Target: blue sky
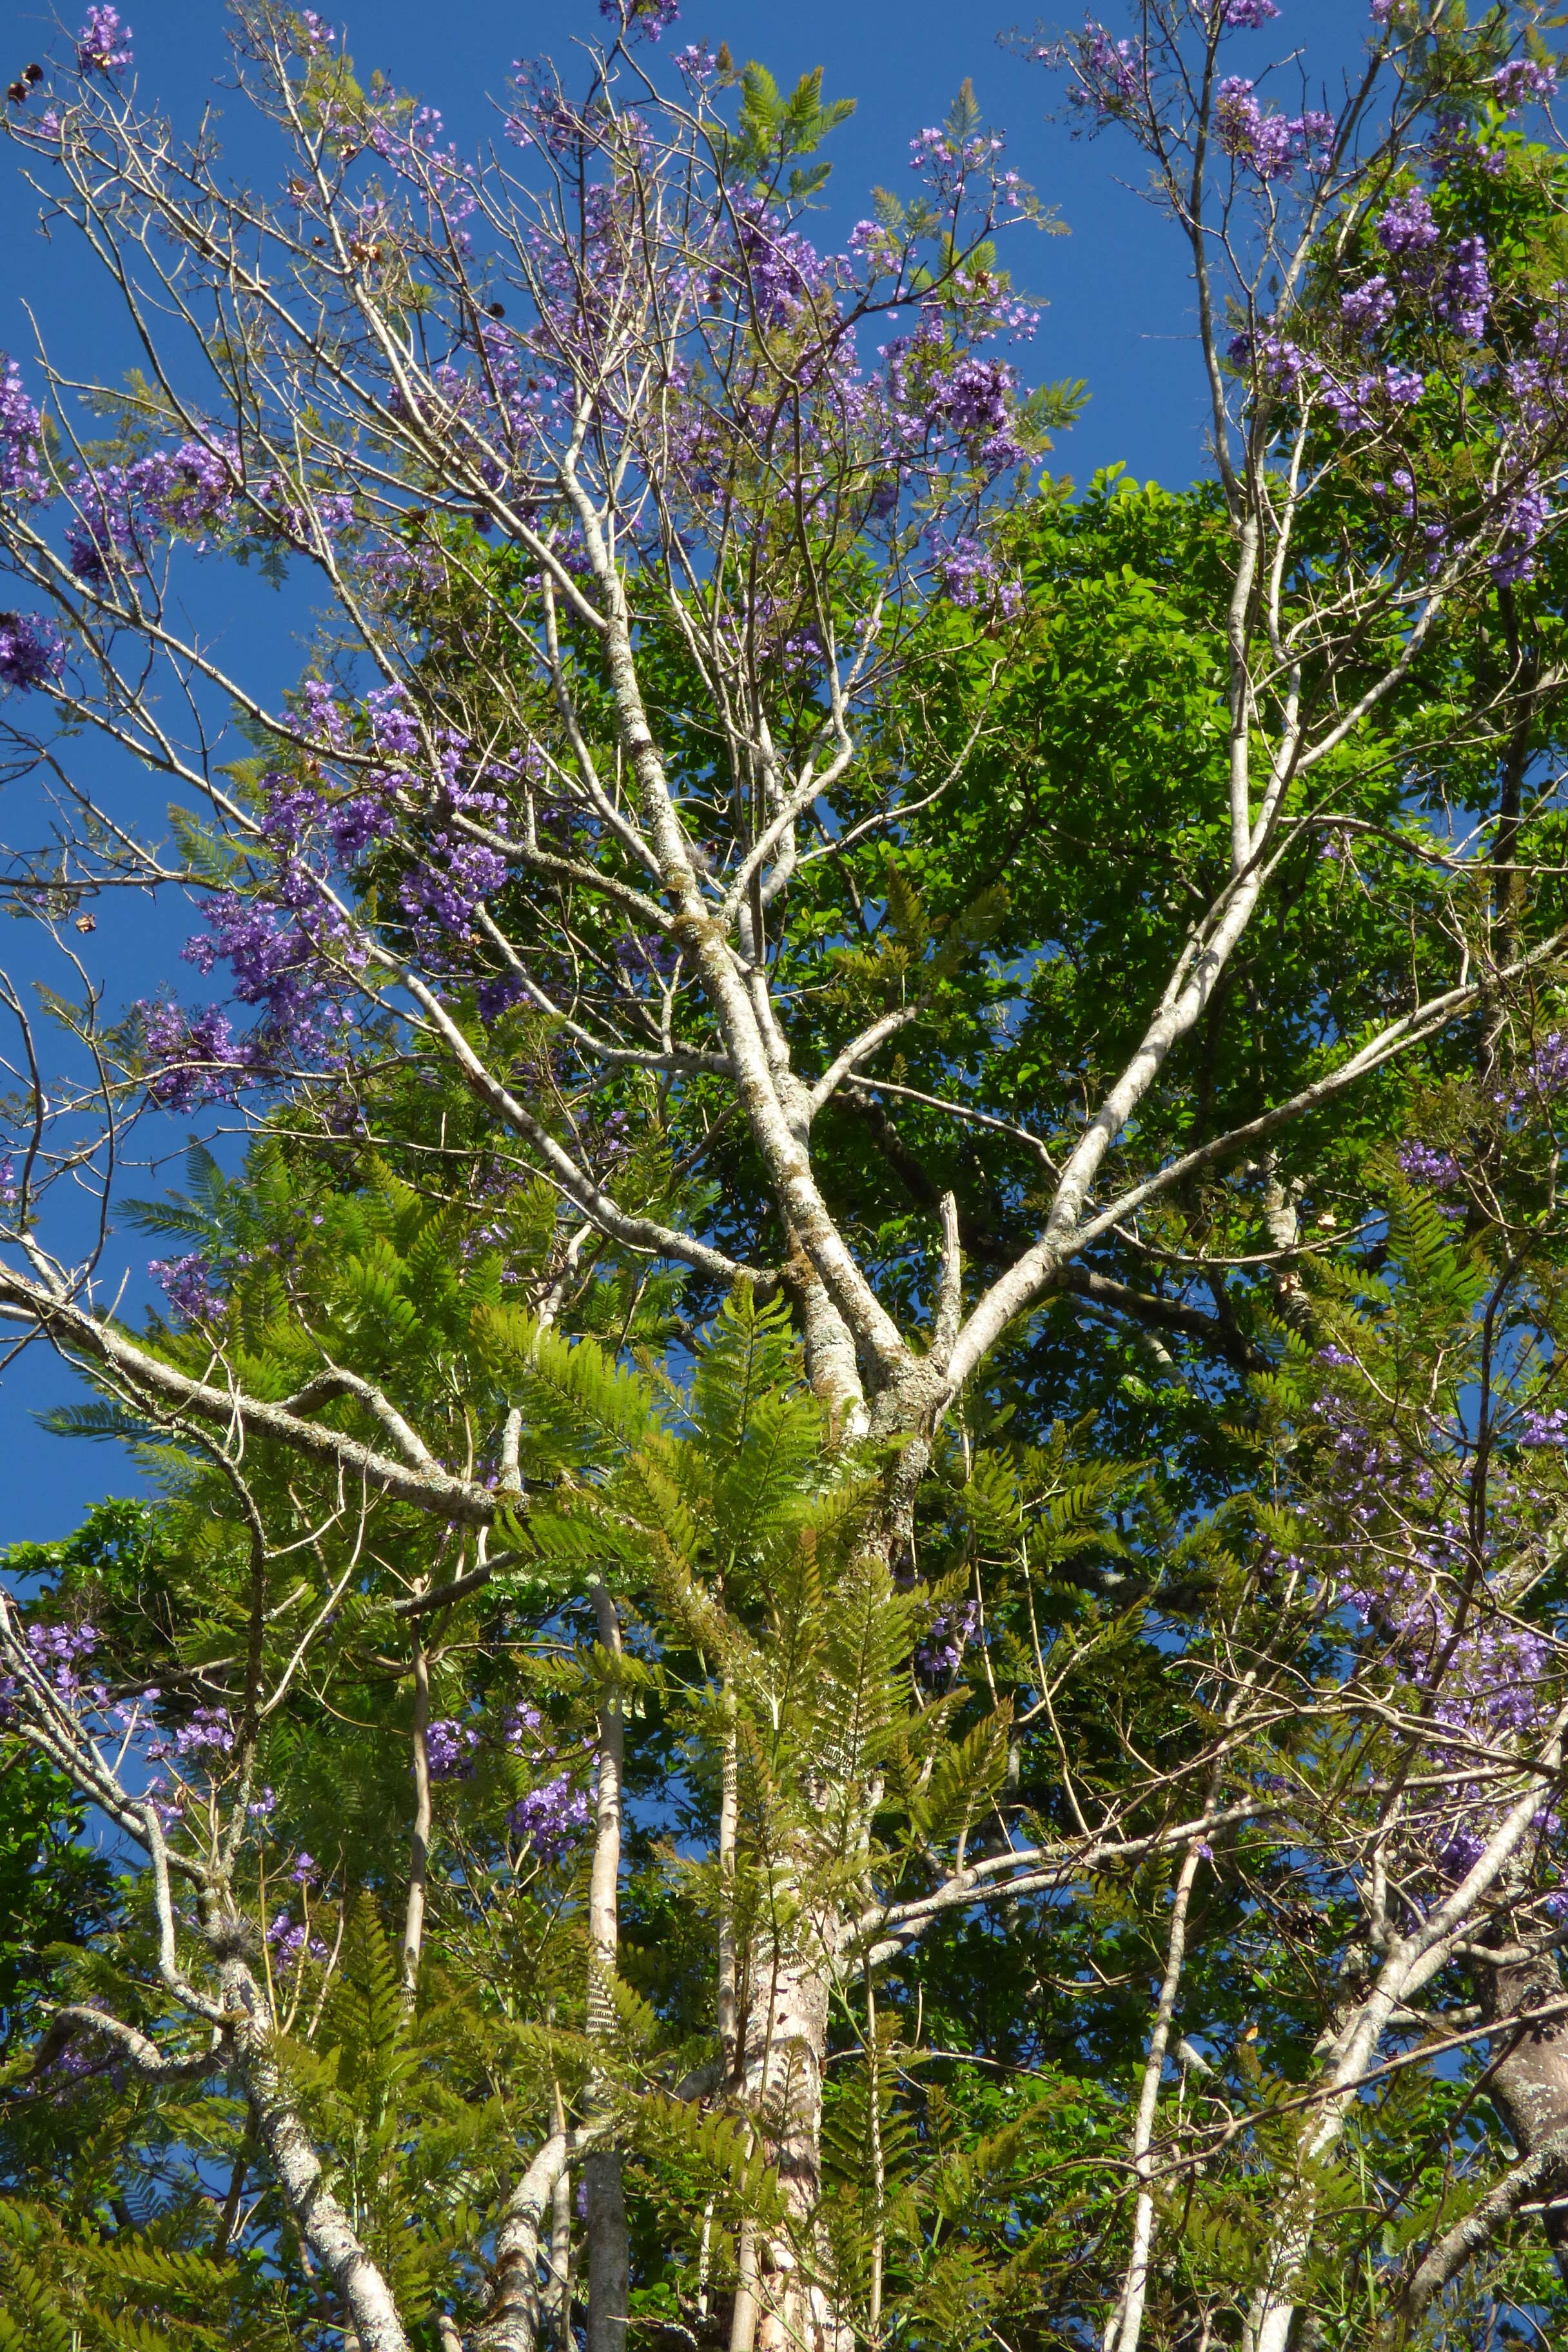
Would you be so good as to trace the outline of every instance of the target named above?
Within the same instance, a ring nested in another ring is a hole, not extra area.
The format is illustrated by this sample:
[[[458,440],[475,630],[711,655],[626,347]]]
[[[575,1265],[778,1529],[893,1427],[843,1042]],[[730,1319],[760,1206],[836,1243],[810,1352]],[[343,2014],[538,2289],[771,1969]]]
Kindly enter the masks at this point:
[[[966,76],[990,124],[1008,133],[1009,159],[1061,213],[1068,236],[1019,236],[1009,259],[1016,279],[1048,306],[1024,365],[1035,378],[1085,378],[1091,404],[1058,451],[1058,465],[1081,481],[1110,462],[1176,485],[1204,471],[1204,405],[1192,336],[1190,289],[1178,240],[1136,192],[1138,159],[1117,140],[1076,141],[1063,120],[1061,84],[1002,49],[1005,1],[797,0],[786,10],[747,0],[685,0],[679,34],[763,59],[783,82],[822,64],[828,95],[857,98],[858,113],[838,136],[820,238],[834,244],[863,211],[870,185],[907,184],[909,141],[922,125],[939,121]],[[347,19],[348,47],[362,75],[374,67],[441,109],[458,144],[468,149],[499,131],[494,99],[515,56],[566,55],[599,25],[594,0],[524,0],[521,6],[377,0]],[[127,362],[93,266],[68,232],[40,236],[37,199],[0,148],[0,345],[26,362],[35,341],[29,310],[55,355],[82,375],[115,376]],[[92,1498],[132,1483],[112,1451],[44,1436],[33,1418],[41,1406],[75,1391],[40,1347],[32,1349],[0,1381],[0,1543],[65,1534]],[[125,0],[142,89],[187,131],[208,104],[226,111],[226,145],[237,176],[269,184],[268,149],[222,86],[229,78],[222,14],[215,0]],[[311,600],[209,570],[202,578],[203,620],[269,692],[297,673]],[[181,972],[177,947],[193,926],[187,908],[124,901],[101,910],[92,947],[111,1007]],[[1334,90],[1365,39],[1367,0],[1283,0],[1284,14],[1268,33],[1246,36],[1248,70],[1306,41],[1313,79]],[[0,17],[0,84],[50,44],[51,14],[14,0]],[[20,979],[37,975],[24,926],[0,933],[0,961]],[[155,1246],[128,1234],[116,1243],[138,1276]],[[146,787],[125,775],[114,787],[139,799]],[[5,838],[25,830],[12,807],[5,810]]]

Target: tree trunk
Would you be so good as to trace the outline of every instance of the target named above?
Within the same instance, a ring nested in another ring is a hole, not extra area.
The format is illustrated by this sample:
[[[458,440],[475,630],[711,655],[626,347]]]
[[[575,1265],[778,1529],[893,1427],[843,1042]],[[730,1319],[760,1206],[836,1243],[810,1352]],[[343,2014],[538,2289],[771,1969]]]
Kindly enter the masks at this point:
[[[619,1691],[611,1690],[599,1708],[599,1762],[596,1832],[589,1896],[590,1952],[587,2015],[589,2038],[607,2043],[614,2036],[616,2014],[610,1989],[616,1974],[618,1955],[618,1877],[620,1865],[624,1720]],[[615,2148],[595,2148],[584,2164],[587,2209],[588,2273],[587,2352],[625,2352],[629,2301],[629,2252],[622,2158]],[[614,1658],[620,1655],[621,1641],[616,1605],[605,1587],[597,1581],[593,1589],[600,1646]],[[589,2083],[586,2107],[590,2117],[601,2115],[614,2095],[605,2076],[597,2074]]]
[[[404,1987],[411,2005],[415,1998],[422,1950],[432,1817],[428,1744],[430,1715],[429,1659],[422,1640],[416,1639],[413,1660],[415,1706],[413,1735],[413,1769],[416,1799],[402,1959]],[[425,1580],[420,1580],[416,1592],[424,1591]]]
[[[758,2352],[838,2352],[851,2341],[824,2283],[827,2272],[815,2221],[820,2196],[822,2096],[830,1990],[829,1956],[803,1919],[799,1933],[763,1947],[753,1965],[752,1990],[745,2022],[742,2058],[745,2099],[771,2153],[784,2189],[793,2227],[790,2235],[758,2242],[754,2296],[744,2294],[737,2302],[749,2304]],[[750,2333],[740,2326],[732,2336],[732,2352],[751,2352]],[[801,2253],[811,2252],[814,2277],[802,2277]]]
[[[332,2282],[346,2322],[345,2337],[367,2352],[411,2352],[387,2280],[359,2241],[346,2213],[328,2186],[312,2141],[290,2097],[272,2052],[266,2004],[247,1963],[236,1953],[221,1958],[218,1974],[226,2008],[235,2017],[235,2044],[258,2138],[268,2155],[309,2252]]]
[[[1492,2064],[1487,2078],[1487,2091],[1523,2157],[1531,2158],[1550,2140],[1568,2131],[1568,2017],[1514,2028],[1494,2039]],[[1547,1956],[1514,1966],[1486,1969],[1488,2016],[1501,2025],[1509,2018],[1562,1999],[1564,1986],[1554,1957]],[[1568,2281],[1568,2184],[1556,2183],[1544,2212],[1545,2231],[1561,2275]]]

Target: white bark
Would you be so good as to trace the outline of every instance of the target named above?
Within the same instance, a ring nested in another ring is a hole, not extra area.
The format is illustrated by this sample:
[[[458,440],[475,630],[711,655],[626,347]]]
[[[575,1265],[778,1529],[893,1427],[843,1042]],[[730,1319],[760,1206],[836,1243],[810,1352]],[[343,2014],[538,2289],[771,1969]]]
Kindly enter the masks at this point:
[[[611,1990],[618,1968],[618,1883],[621,1847],[624,1760],[624,1715],[618,1688],[604,1696],[599,1710],[596,1829],[589,1893],[588,2032],[591,2039],[609,2042],[616,2032],[616,2011]],[[625,2352],[629,2301],[629,2253],[622,2157],[614,2147],[598,2147],[585,2161],[588,2275],[587,2352]],[[614,1662],[621,1655],[620,1626],[614,1601],[603,1582],[595,1582],[593,1592],[600,1646]],[[602,2073],[590,2081],[586,2108],[591,2120],[605,2119],[615,2094]]]
[[[1176,1881],[1166,1956],[1136,2114],[1132,2150],[1134,2169],[1140,2184],[1135,2208],[1132,2246],[1121,2301],[1104,2333],[1104,2352],[1139,2352],[1155,2217],[1150,2183],[1153,2173],[1151,2154],[1157,2102],[1184,1959],[1188,1912],[1192,1890],[1202,1858],[1195,1840],[1184,1855]]]
[[[240,2071],[251,2105],[257,2137],[267,2153],[311,2260],[330,2278],[364,2352],[410,2352],[409,2341],[385,2277],[361,2243],[344,2210],[327,2183],[321,2159],[289,2092],[273,2050],[264,1999],[247,1963],[236,1955],[222,1959],[218,1971]]]
[[[432,1811],[428,1744],[430,1715],[429,1659],[422,1640],[416,1638],[414,1652],[414,1718],[412,1742],[416,1805],[413,1827],[402,1958],[405,1988],[411,2002],[416,1993],[423,1943]]]

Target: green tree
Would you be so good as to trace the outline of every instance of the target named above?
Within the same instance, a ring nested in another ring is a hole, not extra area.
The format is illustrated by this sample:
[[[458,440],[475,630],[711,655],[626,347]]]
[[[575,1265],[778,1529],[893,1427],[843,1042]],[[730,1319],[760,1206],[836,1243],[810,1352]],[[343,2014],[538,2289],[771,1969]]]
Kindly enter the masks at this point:
[[[1555,2248],[1568,2087],[1556,1993],[1558,1148],[1563,374],[1562,158],[1515,119],[1553,86],[1536,13],[1395,0],[1342,116],[1283,114],[1227,67],[1264,0],[1195,0],[1068,46],[1085,121],[1139,140],[1196,273],[1215,479],[1182,496],[1104,478],[1079,499],[1033,472],[1079,391],[1026,395],[993,342],[1021,321],[997,238],[1042,218],[963,92],[841,257],[817,254],[802,226],[845,104],[694,47],[662,89],[645,63],[670,0],[626,0],[579,97],[545,68],[516,91],[508,158],[469,166],[312,16],[237,11],[240,84],[287,153],[276,203],[232,187],[207,143],[175,158],[100,9],[47,106],[21,82],[6,122],[126,301],[137,372],[94,393],[102,437],[11,368],[0,423],[0,546],[26,607],[0,622],[16,758],[66,780],[67,838],[16,888],[56,935],[98,889],[184,883],[232,1004],[58,1005],[87,1076],[58,1109],[24,1006],[0,1308],[86,1371],[99,1396],[58,1425],[131,1444],[164,1494],[123,1554],[68,1545],[4,1621],[9,1738],[60,1775],[118,1843],[114,1907],[54,1957],[15,2062],[5,2294],[22,2334],[531,2349],[543,2329],[617,2352],[628,2324],[765,2350],[888,2340],[1241,2344],[1494,2327],[1552,2303],[1530,2210]],[[121,1161],[138,1106],[189,1116],[243,1101],[257,1134],[239,1176],[196,1145],[184,1201],[128,1204],[160,1236],[169,1316],[136,1331],[106,1307],[64,1202]],[[269,702],[180,621],[187,568],[228,558],[314,581],[329,605],[298,692]],[[173,847],[147,842],[75,764],[94,731],[174,784]]]

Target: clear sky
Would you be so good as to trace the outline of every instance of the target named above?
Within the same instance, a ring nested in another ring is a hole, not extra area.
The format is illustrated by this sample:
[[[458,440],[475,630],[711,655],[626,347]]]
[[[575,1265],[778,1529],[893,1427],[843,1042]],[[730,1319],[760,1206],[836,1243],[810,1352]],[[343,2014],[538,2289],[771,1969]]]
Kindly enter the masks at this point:
[[[819,241],[838,243],[875,184],[906,184],[910,140],[923,125],[940,121],[966,75],[990,125],[1007,132],[1010,161],[1060,213],[1068,236],[1018,236],[1008,258],[1016,279],[1048,306],[1024,365],[1033,378],[1083,377],[1092,396],[1083,420],[1060,444],[1057,463],[1080,481],[1112,461],[1174,486],[1204,471],[1203,403],[1192,336],[1190,293],[1179,242],[1136,192],[1138,160],[1120,140],[1076,141],[1064,121],[1060,83],[1003,50],[1003,0],[797,0],[784,8],[750,0],[685,0],[679,35],[762,59],[782,82],[822,64],[827,96],[855,96],[859,111],[838,136]],[[500,129],[494,100],[517,56],[565,55],[600,25],[594,1],[374,0],[347,19],[347,46],[362,76],[374,67],[439,108],[459,146],[470,149]],[[54,353],[81,375],[114,375],[127,362],[96,269],[69,232],[39,236],[37,195],[19,180],[13,153],[0,146],[0,348],[27,361],[37,324]],[[65,1534],[92,1498],[132,1483],[112,1450],[44,1436],[33,1415],[72,1388],[36,1346],[0,1381],[0,1543]],[[122,0],[121,13],[132,26],[140,88],[187,131],[210,104],[226,110],[226,139],[237,175],[266,186],[273,176],[267,148],[223,89],[229,71],[218,0]],[[225,629],[231,655],[271,692],[297,673],[311,612],[309,591],[276,593],[207,568],[203,622]],[[154,992],[160,978],[190,977],[176,950],[193,924],[188,908],[104,908],[92,945],[110,1005]],[[1246,39],[1246,68],[1257,71],[1302,43],[1314,81],[1333,96],[1366,37],[1367,0],[1284,0],[1280,22]],[[0,85],[49,44],[55,18],[27,0],[7,0],[0,9]],[[33,972],[24,926],[0,936],[0,961],[22,979]],[[158,1246],[127,1234],[116,1243],[144,1291],[144,1261]]]

